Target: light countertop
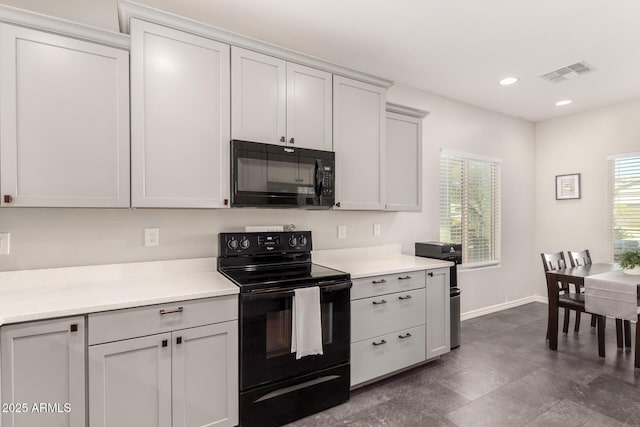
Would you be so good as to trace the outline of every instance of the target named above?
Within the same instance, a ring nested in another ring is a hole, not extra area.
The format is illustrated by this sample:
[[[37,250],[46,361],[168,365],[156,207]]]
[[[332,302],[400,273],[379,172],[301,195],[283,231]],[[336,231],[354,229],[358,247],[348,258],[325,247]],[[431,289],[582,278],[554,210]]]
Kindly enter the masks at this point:
[[[453,266],[452,262],[401,254],[401,244],[371,247],[313,251],[312,255],[313,263],[350,273],[352,279],[411,271],[425,270]]]
[[[216,258],[198,258],[192,259],[47,269],[0,272],[0,324],[4,324],[91,313],[95,312],[155,304],[219,296],[238,294],[240,289],[217,271]]]

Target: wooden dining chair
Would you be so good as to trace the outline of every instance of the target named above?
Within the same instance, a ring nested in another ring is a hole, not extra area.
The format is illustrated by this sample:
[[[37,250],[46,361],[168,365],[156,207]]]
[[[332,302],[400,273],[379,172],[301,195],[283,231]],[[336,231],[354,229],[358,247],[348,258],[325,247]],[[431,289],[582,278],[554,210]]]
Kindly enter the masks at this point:
[[[629,320],[616,319],[617,344],[620,349],[624,346],[631,348],[631,324]],[[592,264],[590,253],[588,249],[580,251],[567,251],[571,267],[583,266]],[[595,327],[597,323],[597,315],[593,314],[591,316],[591,327]],[[580,313],[576,313],[576,331],[578,331],[578,325],[580,318]],[[580,289],[576,289],[576,292],[584,292],[584,288],[580,286]]]
[[[590,253],[588,249],[580,251],[567,251],[571,267],[581,266],[588,265],[592,264]],[[579,331],[580,313],[576,313],[576,320],[575,331]],[[597,316],[592,314],[591,317],[591,327],[595,327],[597,322]],[[585,292],[582,286],[580,290],[576,289],[576,292]]]
[[[584,295],[580,300],[580,295],[570,292],[569,283],[558,283],[559,302],[558,304],[559,308],[564,308],[563,333],[568,333],[568,330],[570,318],[570,310],[574,310],[578,319],[579,313],[584,311]],[[549,253],[541,253],[541,257],[545,273],[552,270],[557,270],[566,268],[567,266],[563,252]],[[576,333],[578,330],[578,323],[576,320]]]

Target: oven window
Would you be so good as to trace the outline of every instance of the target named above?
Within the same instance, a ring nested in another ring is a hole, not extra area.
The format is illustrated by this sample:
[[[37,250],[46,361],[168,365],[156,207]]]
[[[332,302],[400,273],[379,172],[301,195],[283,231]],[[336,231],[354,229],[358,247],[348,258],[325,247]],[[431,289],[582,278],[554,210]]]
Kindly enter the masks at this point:
[[[284,308],[278,311],[266,313],[266,355],[267,359],[282,356],[291,353],[292,316],[291,305],[292,298],[288,298]],[[321,316],[323,345],[327,345],[333,343],[334,339],[334,303],[330,302],[321,304]]]

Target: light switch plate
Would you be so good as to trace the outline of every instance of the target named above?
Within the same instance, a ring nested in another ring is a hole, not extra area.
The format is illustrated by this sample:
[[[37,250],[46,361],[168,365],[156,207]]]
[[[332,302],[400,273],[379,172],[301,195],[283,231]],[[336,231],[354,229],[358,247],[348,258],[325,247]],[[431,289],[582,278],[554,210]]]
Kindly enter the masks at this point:
[[[379,224],[373,224],[373,235],[376,236],[380,236],[381,232],[381,225]]]
[[[145,238],[144,242],[146,247],[157,246],[159,246],[159,228],[145,228]]]
[[[10,253],[10,233],[6,232],[0,232],[0,255],[9,255]]]
[[[339,225],[338,228],[338,239],[346,239],[347,235],[347,226],[345,225]]]

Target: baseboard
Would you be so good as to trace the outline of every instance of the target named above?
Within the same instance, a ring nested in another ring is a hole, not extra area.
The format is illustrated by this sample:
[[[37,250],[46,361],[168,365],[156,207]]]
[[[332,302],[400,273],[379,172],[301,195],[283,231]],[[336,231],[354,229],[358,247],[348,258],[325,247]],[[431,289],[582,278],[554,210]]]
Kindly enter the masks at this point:
[[[532,295],[521,299],[510,301],[504,303],[498,304],[467,312],[461,314],[461,320],[465,320],[508,309],[530,303],[535,302],[547,303],[547,299],[548,298],[536,295]]]

